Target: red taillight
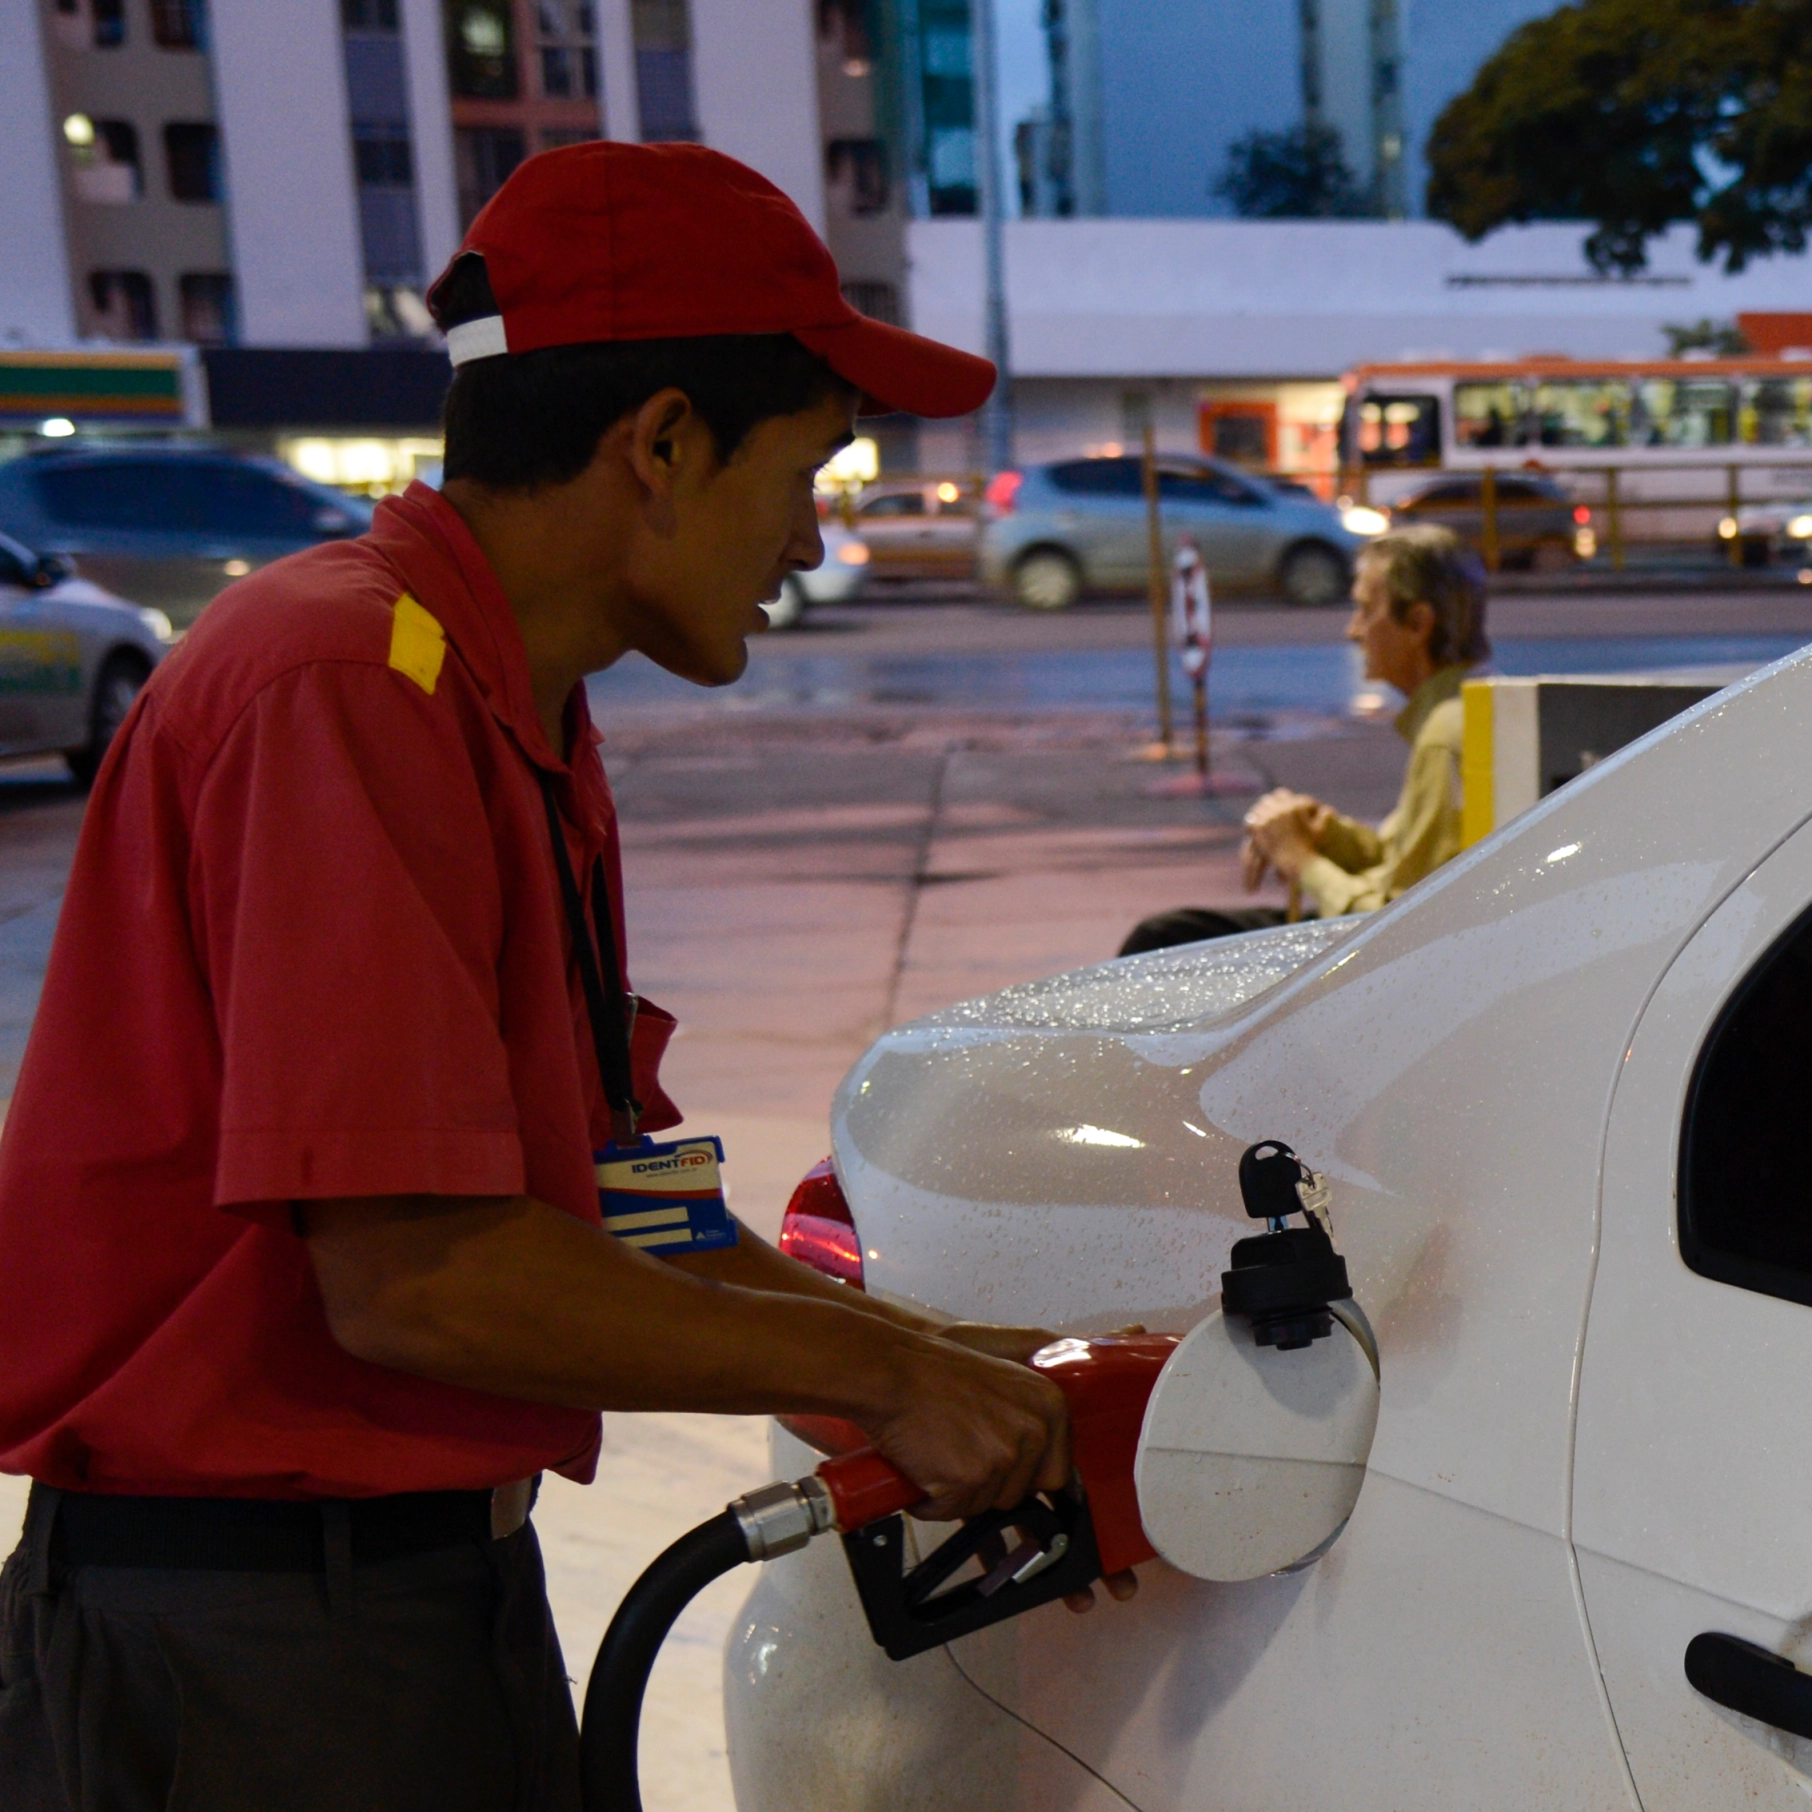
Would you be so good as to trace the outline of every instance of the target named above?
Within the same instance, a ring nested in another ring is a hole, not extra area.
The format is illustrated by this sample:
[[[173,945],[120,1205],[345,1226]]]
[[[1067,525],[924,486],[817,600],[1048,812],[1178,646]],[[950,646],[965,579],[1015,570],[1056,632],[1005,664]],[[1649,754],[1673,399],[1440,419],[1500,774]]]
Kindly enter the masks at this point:
[[[850,1210],[829,1158],[811,1169],[795,1189],[784,1216],[779,1239],[779,1250],[800,1262],[858,1289],[864,1289],[862,1254]]]
[[[1573,519],[1578,526],[1590,526],[1592,515],[1590,509],[1582,504],[1573,509]]]
[[[985,486],[983,493],[984,502],[995,517],[1003,517],[1011,513],[1018,493],[1023,483],[1023,474],[1014,470],[1003,470],[992,477]]]

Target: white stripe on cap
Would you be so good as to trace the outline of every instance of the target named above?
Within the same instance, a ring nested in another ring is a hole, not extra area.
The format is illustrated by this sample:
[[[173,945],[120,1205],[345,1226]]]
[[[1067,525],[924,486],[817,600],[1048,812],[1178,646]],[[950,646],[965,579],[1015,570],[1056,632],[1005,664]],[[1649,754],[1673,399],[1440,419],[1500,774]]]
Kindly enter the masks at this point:
[[[445,336],[451,363],[456,367],[471,361],[507,354],[508,350],[503,318],[500,314],[470,320],[448,329]]]

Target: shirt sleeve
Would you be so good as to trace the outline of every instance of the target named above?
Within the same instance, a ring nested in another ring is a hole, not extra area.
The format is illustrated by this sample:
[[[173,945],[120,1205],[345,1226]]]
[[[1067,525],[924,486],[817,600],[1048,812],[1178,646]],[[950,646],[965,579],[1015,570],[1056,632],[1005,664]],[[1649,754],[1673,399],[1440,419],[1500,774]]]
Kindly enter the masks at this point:
[[[1459,759],[1443,741],[1426,740],[1412,750],[1397,808],[1379,830],[1381,859],[1357,874],[1348,873],[1321,855],[1304,866],[1300,881],[1324,917],[1381,908],[1459,852],[1461,828]]]
[[[1380,834],[1370,826],[1339,813],[1333,813],[1318,842],[1318,851],[1337,867],[1350,873],[1357,873],[1379,862],[1385,854]]]
[[[460,705],[443,682],[437,698],[390,668],[347,662],[314,664],[285,676],[259,693],[215,753],[197,799],[190,879],[198,952],[214,999],[224,1073],[215,1202],[227,1206],[379,1194],[511,1195],[524,1190],[525,1169],[502,1029],[497,965],[504,935],[501,884],[479,776],[461,729]]]

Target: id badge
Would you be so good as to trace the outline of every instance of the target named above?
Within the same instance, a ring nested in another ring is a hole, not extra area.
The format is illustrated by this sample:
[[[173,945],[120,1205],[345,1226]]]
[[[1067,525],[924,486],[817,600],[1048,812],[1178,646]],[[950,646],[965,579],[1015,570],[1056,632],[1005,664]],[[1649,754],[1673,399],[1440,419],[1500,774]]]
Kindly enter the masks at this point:
[[[623,1242],[656,1255],[723,1249],[737,1245],[737,1228],[727,1209],[719,1173],[723,1157],[721,1141],[713,1135],[658,1144],[645,1135],[636,1145],[624,1148],[612,1144],[593,1156],[604,1228]]]

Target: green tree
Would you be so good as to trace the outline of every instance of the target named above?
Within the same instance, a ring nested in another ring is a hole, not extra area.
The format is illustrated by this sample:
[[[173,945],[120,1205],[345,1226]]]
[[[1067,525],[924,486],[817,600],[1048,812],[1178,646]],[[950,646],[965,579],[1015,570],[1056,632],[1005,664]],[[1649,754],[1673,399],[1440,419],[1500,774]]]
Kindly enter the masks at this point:
[[[1342,154],[1339,133],[1323,125],[1310,125],[1275,133],[1253,130],[1229,145],[1226,169],[1211,190],[1231,203],[1238,215],[1255,218],[1319,218],[1360,216],[1370,210]]]
[[[1812,218],[1812,0],[1579,0],[1518,29],[1438,118],[1429,141],[1428,211],[1474,240],[1505,224],[1545,219],[1591,220],[1586,252],[1596,269],[1631,273],[1645,266],[1647,241],[1680,220],[1697,222],[1699,256],[1737,271],[1754,256],[1804,251]]]

